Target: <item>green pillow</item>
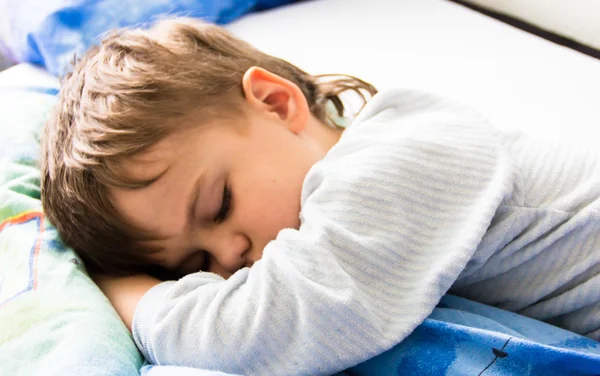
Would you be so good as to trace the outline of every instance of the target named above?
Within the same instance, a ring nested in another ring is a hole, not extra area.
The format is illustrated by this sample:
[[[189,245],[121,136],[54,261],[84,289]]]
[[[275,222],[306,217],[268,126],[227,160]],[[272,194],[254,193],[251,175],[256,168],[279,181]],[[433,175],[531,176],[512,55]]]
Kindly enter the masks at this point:
[[[39,135],[49,111],[56,101],[56,88],[46,87],[3,85],[0,79],[0,375],[138,375],[143,361],[129,333],[108,301],[87,275],[77,255],[69,248],[63,245],[55,229],[44,217],[41,211],[40,195],[39,150]],[[0,74],[0,76],[11,74],[10,70]]]

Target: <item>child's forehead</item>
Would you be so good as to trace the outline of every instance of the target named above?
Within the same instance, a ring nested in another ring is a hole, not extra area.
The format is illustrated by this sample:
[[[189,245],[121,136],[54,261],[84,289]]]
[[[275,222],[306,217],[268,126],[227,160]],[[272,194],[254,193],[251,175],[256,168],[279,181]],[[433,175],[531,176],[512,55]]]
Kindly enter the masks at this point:
[[[176,156],[179,150],[169,135],[153,145],[142,151],[123,159],[120,163],[126,174],[137,180],[149,180],[160,174],[167,169],[171,162]]]
[[[176,131],[170,133],[149,147],[133,155],[126,157],[119,162],[120,166],[129,177],[141,181],[152,180],[170,167],[178,164],[183,160],[188,159],[192,156],[198,157],[199,150],[212,150],[219,149],[216,145],[228,144],[225,140],[234,139],[239,135],[235,127],[224,126],[218,122],[205,124],[197,126],[191,126],[186,124]]]
[[[195,141],[191,131],[189,130],[180,130],[182,131],[172,132],[145,149],[127,158],[125,163],[142,164],[154,164],[161,161],[175,157],[179,154],[190,144]]]
[[[121,166],[130,177],[141,180],[151,179],[165,170],[171,165],[182,158],[196,147],[201,131],[194,129],[185,129],[170,133],[147,148],[133,155],[124,158],[121,162]]]

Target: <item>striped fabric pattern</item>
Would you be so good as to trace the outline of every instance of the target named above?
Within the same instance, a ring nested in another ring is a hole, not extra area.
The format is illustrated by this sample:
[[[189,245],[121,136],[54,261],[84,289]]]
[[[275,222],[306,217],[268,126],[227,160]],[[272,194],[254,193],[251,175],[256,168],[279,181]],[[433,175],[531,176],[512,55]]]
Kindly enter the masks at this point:
[[[208,273],[194,273],[179,281],[162,283],[145,294],[134,317],[134,339],[146,357],[154,363],[182,365],[248,375],[315,375],[335,373],[377,355],[403,340],[426,318],[447,291],[553,322],[573,330],[595,336],[599,321],[594,315],[599,287],[594,268],[598,261],[597,203],[600,196],[600,170],[595,156],[579,149],[567,150],[545,145],[523,135],[505,133],[491,127],[480,115],[461,105],[424,93],[405,91],[378,93],[322,161],[314,165],[304,181],[300,230],[284,229],[264,250],[263,258],[251,268],[243,269],[227,280]]]

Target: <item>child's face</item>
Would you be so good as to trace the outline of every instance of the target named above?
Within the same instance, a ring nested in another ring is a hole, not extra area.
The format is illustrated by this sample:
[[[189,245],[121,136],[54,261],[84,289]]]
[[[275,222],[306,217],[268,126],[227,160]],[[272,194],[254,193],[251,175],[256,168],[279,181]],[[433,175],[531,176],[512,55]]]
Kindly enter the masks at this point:
[[[112,189],[112,198],[117,210],[133,225],[151,232],[163,240],[148,241],[146,245],[159,246],[164,250],[151,257],[156,263],[182,275],[202,270],[218,273],[226,278],[239,269],[251,265],[261,258],[263,249],[283,228],[298,228],[302,183],[310,167],[324,156],[331,144],[308,127],[325,127],[310,115],[303,131],[295,132],[278,114],[258,110],[238,121],[220,121],[171,135],[160,142],[148,152],[131,159],[125,166],[133,177],[146,179],[159,178],[148,187],[136,190]]]

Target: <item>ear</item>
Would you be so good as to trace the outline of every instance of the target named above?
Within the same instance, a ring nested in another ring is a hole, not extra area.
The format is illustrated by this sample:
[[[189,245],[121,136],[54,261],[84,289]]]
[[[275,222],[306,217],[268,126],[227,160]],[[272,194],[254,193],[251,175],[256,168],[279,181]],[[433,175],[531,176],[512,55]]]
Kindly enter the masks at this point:
[[[276,116],[294,133],[300,133],[305,127],[310,115],[310,112],[306,98],[298,86],[290,81],[265,69],[258,67],[252,67],[245,72],[242,83],[244,95],[247,102],[253,109],[272,115]]]

